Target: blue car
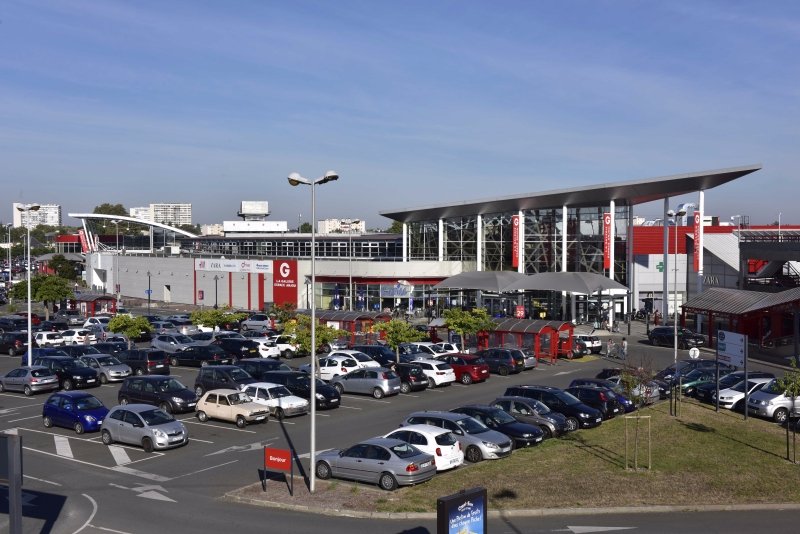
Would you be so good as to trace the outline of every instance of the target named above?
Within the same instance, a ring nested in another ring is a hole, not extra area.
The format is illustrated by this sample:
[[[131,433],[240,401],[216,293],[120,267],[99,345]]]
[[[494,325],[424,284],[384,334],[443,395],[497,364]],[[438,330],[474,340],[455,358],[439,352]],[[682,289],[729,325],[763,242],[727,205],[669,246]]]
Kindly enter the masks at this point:
[[[578,378],[571,382],[569,387],[582,386],[595,386],[604,387],[612,390],[617,401],[624,409],[625,413],[629,413],[637,409],[636,405],[633,401],[622,394],[622,389],[620,385],[604,379],[588,378]]]
[[[32,358],[34,361],[37,357],[44,356],[68,356],[68,354],[62,350],[58,348],[48,347],[35,347],[32,352]],[[21,355],[21,365],[26,367],[28,360],[27,351]]]
[[[48,428],[55,426],[73,429],[77,434],[99,431],[103,420],[109,411],[97,397],[85,392],[72,390],[59,392],[50,396],[43,406],[43,425]]]

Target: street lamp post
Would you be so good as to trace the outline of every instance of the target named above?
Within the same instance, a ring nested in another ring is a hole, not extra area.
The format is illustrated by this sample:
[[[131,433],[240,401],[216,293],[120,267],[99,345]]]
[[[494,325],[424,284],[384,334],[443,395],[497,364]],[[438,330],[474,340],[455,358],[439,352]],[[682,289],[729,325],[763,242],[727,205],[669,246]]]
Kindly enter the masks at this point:
[[[316,202],[315,186],[339,179],[338,173],[329,170],[323,176],[312,181],[295,172],[291,173],[288,177],[289,184],[293,186],[306,185],[311,186],[311,228],[311,289],[312,293],[311,304],[311,332],[310,365],[310,470],[309,491],[314,494],[316,475],[315,471],[316,455],[316,420],[316,384],[317,376],[316,353],[316,301],[313,293],[315,286],[315,259],[316,255],[315,246]]]
[[[678,268],[677,264],[678,252],[678,219],[686,215],[686,208],[680,205],[677,212],[669,210],[667,214],[672,220],[675,234],[674,244],[673,281],[673,318],[674,348],[674,373],[677,374],[678,337],[678,328],[677,323],[678,319],[677,304],[677,293],[678,289],[677,282],[677,274]],[[670,401],[677,403],[677,396],[680,392],[673,389],[673,395],[674,401]],[[675,404],[675,413],[672,414],[677,416],[677,404]],[[673,382],[676,376],[673,375]]]
[[[152,293],[151,286],[151,272],[147,271],[148,282],[147,299],[147,303],[148,315],[150,315],[151,311],[151,291]]]
[[[114,286],[116,297],[116,306],[119,307],[120,301],[120,287],[118,275],[119,275],[119,268],[118,263],[119,259],[117,256],[115,259],[115,267]],[[116,244],[115,245],[116,256],[120,255],[119,254],[119,220],[111,220],[110,222],[115,225]]]
[[[214,309],[218,309],[218,280],[221,278],[217,275],[216,274],[213,278],[215,282],[215,300]]]
[[[349,239],[349,284],[348,288],[349,302],[349,311],[353,311],[353,288],[352,265],[352,261],[354,253],[353,250],[353,242],[352,238],[353,234],[353,224],[359,224],[362,222],[358,219],[350,221],[348,229]]]
[[[30,214],[31,211],[38,211],[41,205],[35,204],[17,205],[18,211],[27,213],[25,224],[27,231],[26,252],[27,264],[26,262],[27,278],[27,342],[28,346],[27,355],[27,365],[32,366],[32,307],[31,286],[30,237],[31,239],[30,229],[31,225]]]
[[[11,250],[12,246],[11,239],[11,229],[13,225],[11,222],[5,225],[7,230],[8,254],[7,264],[8,270],[8,278],[6,284],[6,288],[10,289],[11,285],[12,274],[11,257]]]

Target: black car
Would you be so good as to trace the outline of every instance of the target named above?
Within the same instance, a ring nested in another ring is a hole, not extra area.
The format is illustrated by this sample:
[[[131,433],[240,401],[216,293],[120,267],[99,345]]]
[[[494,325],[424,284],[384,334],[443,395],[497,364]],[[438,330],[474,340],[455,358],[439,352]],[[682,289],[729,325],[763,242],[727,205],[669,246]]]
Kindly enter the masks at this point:
[[[675,342],[675,331],[673,326],[660,326],[651,329],[648,338],[651,344],[655,346],[666,346],[673,347]],[[695,347],[700,347],[705,345],[705,337],[686,328],[677,328],[678,344],[678,348],[683,349],[687,349]]]
[[[351,348],[353,350],[365,353],[382,366],[389,367],[397,362],[396,352],[387,346],[375,344],[376,345],[355,345]]]
[[[714,400],[717,388],[717,381],[712,381],[696,385],[694,395],[700,402],[714,403]],[[719,391],[732,387],[745,379],[745,375],[744,371],[736,371],[724,375],[720,374],[719,385]],[[747,376],[748,380],[755,378],[775,378],[774,374],[769,372],[755,371],[748,371]]]
[[[539,426],[544,433],[546,439],[563,435],[568,431],[566,417],[560,413],[554,412],[538,400],[522,397],[507,397],[501,396],[496,399],[490,404],[503,410],[519,421]]]
[[[150,404],[160,407],[164,412],[171,413],[190,412],[194,411],[198,399],[194,392],[186,387],[174,377],[159,375],[135,376],[126,378],[118,391],[118,400],[119,404],[139,403]]]
[[[28,329],[27,328],[27,319],[16,316],[14,317],[10,317],[0,317],[0,331],[5,333],[10,332],[16,332]]]
[[[517,421],[514,417],[499,408],[487,405],[467,405],[458,408],[452,409],[451,412],[468,415],[478,420],[491,429],[499,432],[511,438],[516,449],[536,445],[542,442],[544,438],[544,432],[537,426]]]
[[[396,364],[392,363],[388,367],[394,370],[401,380],[401,393],[408,393],[429,388],[429,381],[423,370],[419,365],[412,363],[404,363]]]
[[[569,387],[565,391],[571,394],[585,404],[599,410],[605,420],[610,419],[625,412],[624,408],[617,399],[613,391],[609,388],[596,385],[582,385]]]
[[[311,401],[310,388],[311,384],[309,374],[298,371],[271,371],[264,374],[259,380],[283,385],[293,394]],[[317,378],[315,383],[316,403],[316,408],[335,408],[340,405],[341,397],[336,388]]]
[[[202,367],[211,364],[231,364],[233,359],[225,350],[218,346],[213,344],[211,345],[187,346],[184,350],[169,354],[168,355],[171,366],[187,366]]]
[[[132,371],[135,375],[149,375],[153,374],[166,375],[170,375],[170,366],[167,354],[163,350],[143,349],[131,349],[120,352],[116,356],[121,362],[131,367]]]
[[[513,373],[518,373],[523,371],[525,367],[524,355],[522,351],[503,348],[490,348],[484,350],[478,351],[477,355],[483,357],[491,372],[504,376]]]
[[[0,335],[0,353],[7,354],[12,357],[19,354],[23,354],[27,352],[27,344],[28,336],[26,332],[5,332]]]
[[[260,357],[259,345],[257,342],[247,339],[238,338],[217,337],[211,344],[218,346],[228,353],[233,360],[234,363],[240,359],[245,358]]]
[[[602,423],[602,415],[600,411],[583,403],[574,396],[558,388],[551,386],[529,385],[508,387],[503,396],[518,396],[536,399],[540,401],[553,411],[563,414],[567,419],[567,429],[571,431],[581,428],[592,428],[598,426]]]
[[[90,355],[99,354],[103,353],[94,346],[96,345],[65,345],[59,348],[66,353],[74,358],[77,358],[84,355]]]
[[[98,374],[95,370],[89,367],[83,362],[70,356],[41,356],[34,359],[34,365],[40,365],[46,367],[58,376],[60,387],[65,390],[69,390],[86,387],[95,387],[100,385]]]
[[[107,354],[116,355],[121,352],[128,349],[128,346],[126,342],[114,341],[102,341],[104,342],[99,342],[93,345],[93,347],[102,353]]]
[[[53,320],[44,320],[34,329],[35,331],[50,332],[60,332],[69,328],[68,324],[65,322],[61,322]]]
[[[271,371],[294,371],[294,369],[281,361],[269,358],[248,358],[239,361],[236,365],[244,370],[258,381],[269,382],[269,380],[264,380],[264,375]]]
[[[195,380],[194,389],[198,399],[207,391],[215,389],[229,389],[242,390],[244,386],[258,381],[241,368],[234,365],[220,365],[218,366],[206,366],[201,368]]]
[[[703,359],[689,359],[678,361],[676,366],[674,363],[656,374],[654,379],[668,385],[677,383],[680,378],[684,377],[694,370],[699,368],[714,369],[716,365],[719,365],[721,375],[733,372],[736,368],[724,363],[717,364],[717,360]]]

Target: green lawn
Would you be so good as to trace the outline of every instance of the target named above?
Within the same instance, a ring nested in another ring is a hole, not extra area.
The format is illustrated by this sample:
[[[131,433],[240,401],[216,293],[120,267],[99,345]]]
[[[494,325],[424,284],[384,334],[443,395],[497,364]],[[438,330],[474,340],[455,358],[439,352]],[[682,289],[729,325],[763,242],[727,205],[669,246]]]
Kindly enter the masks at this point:
[[[625,469],[625,419],[618,417],[595,429],[578,431],[565,438],[547,441],[537,448],[515,451],[510,458],[470,465],[437,476],[426,484],[399,490],[378,500],[377,509],[386,512],[434,512],[437,497],[451,494],[463,489],[478,486],[487,487],[491,508],[496,509],[628,506],[649,505],[683,505],[765,503],[787,503],[800,501],[800,486],[796,482],[800,466],[786,460],[785,429],[770,422],[751,418],[744,422],[742,415],[728,411],[716,413],[711,406],[682,402],[680,418],[670,417],[667,402],[640,411],[642,416],[650,416],[652,469],[647,471],[647,419],[639,419],[639,470],[632,469],[636,419],[627,419],[630,469]]]

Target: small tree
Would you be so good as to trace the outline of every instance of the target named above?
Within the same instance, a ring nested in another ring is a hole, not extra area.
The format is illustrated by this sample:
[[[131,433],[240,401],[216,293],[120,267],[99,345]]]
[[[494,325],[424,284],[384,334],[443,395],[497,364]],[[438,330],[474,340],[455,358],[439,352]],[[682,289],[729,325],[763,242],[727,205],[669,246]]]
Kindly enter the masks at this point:
[[[274,305],[272,312],[277,320],[279,322],[283,325],[286,325],[291,319],[295,317],[296,313],[296,304],[289,302],[281,304]]]
[[[113,332],[122,334],[126,336],[128,340],[128,348],[130,349],[134,340],[138,338],[144,333],[153,332],[153,327],[145,317],[133,317],[129,315],[117,315],[109,321],[108,329]]]
[[[248,318],[246,313],[231,312],[230,307],[216,309],[209,308],[192,312],[190,318],[193,325],[200,325],[217,330],[224,325],[232,321],[240,321]]]
[[[461,350],[466,350],[466,338],[468,334],[473,335],[479,332],[486,332],[493,331],[497,326],[484,308],[478,308],[468,311],[455,308],[446,310],[443,313],[444,321],[447,328],[456,332],[461,336],[462,342]]]
[[[35,300],[45,303],[45,319],[49,321],[50,309],[47,305],[48,302],[60,302],[65,299],[70,298],[74,296],[70,281],[59,276],[44,276],[38,285],[34,296]]]
[[[395,319],[387,322],[382,322],[374,325],[374,329],[384,333],[388,345],[395,351],[396,357],[396,362],[399,363],[399,346],[403,343],[418,341],[424,337],[421,332],[413,328],[413,326],[403,320]]]
[[[307,353],[311,353],[311,320],[310,316],[303,314],[299,314],[293,319],[289,320],[285,326],[284,331],[285,335],[293,336],[300,352]],[[318,354],[319,348],[329,344],[347,333],[342,330],[318,323],[315,329],[315,340]]]
[[[77,262],[67,260],[63,255],[59,254],[54,256],[48,263],[48,267],[52,269],[55,273],[58,276],[65,279],[74,281],[77,277],[78,272],[77,269]]]
[[[780,389],[785,390],[785,395],[791,398],[791,402],[786,423],[786,436],[787,460],[790,460],[790,447],[789,430],[791,417],[796,410],[796,405],[797,397],[800,396],[800,372],[794,359],[791,359],[791,370],[787,371],[784,376],[776,380],[776,382]],[[791,460],[796,464],[796,424],[794,428],[792,443],[792,448],[793,454]]]

